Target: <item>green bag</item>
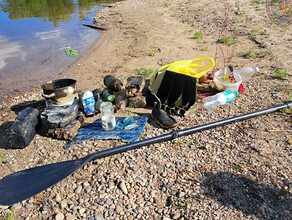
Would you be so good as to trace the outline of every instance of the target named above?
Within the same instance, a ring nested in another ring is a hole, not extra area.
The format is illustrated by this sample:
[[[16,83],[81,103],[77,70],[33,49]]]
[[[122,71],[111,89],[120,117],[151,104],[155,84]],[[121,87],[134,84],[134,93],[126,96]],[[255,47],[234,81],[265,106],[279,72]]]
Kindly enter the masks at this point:
[[[152,76],[151,84],[148,90],[146,99],[148,104],[153,106],[155,102],[159,103],[162,109],[166,111],[167,113],[176,115],[183,116],[187,115],[197,109],[197,88],[198,78],[188,75],[183,74],[165,69],[159,71]]]

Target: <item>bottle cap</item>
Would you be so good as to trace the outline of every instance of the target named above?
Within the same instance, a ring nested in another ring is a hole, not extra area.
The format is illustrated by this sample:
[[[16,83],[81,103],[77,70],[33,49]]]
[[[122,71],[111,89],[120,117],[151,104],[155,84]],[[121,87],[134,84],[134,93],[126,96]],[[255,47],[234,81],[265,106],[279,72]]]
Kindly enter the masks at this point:
[[[236,96],[240,95],[239,94],[239,92],[237,91],[235,91]]]
[[[253,69],[257,72],[259,72],[259,67],[254,67]]]

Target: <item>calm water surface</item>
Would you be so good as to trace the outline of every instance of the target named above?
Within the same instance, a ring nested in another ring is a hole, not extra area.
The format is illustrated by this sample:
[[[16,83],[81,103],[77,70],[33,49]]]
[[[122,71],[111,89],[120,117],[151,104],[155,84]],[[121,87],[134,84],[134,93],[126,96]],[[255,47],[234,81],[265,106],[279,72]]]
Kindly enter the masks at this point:
[[[69,46],[73,49],[82,52],[89,48],[99,35],[97,31],[84,26],[81,24],[92,24],[95,12],[104,4],[116,2],[118,0],[105,0],[101,1],[97,0],[0,0],[0,102],[4,100],[5,95],[10,95],[16,92],[21,91],[28,90],[35,86],[39,86],[45,82],[55,78],[59,72],[65,68],[79,57],[67,57],[63,48]]]

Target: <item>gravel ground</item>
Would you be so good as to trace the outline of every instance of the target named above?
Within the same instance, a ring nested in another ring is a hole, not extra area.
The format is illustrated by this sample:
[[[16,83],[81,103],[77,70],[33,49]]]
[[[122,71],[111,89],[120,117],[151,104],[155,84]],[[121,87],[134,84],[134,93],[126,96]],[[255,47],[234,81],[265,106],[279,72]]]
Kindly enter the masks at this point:
[[[201,132],[173,140],[144,147],[140,149],[93,161],[56,185],[29,199],[8,207],[0,206],[0,216],[5,216],[8,211],[13,209],[15,219],[86,219],[90,220],[111,219],[244,219],[292,219],[291,157],[292,149],[292,123],[291,113],[287,110],[273,113]],[[178,129],[183,129],[262,109],[288,101],[291,94],[291,73],[283,79],[272,78],[271,73],[279,67],[291,67],[291,54],[287,53],[290,47],[291,29],[280,33],[273,28],[268,28],[262,11],[257,11],[256,7],[263,8],[263,4],[249,3],[241,1],[230,1],[229,22],[229,32],[239,40],[238,44],[230,46],[230,53],[234,57],[229,61],[236,67],[247,65],[253,66],[258,65],[261,70],[246,83],[244,93],[237,97],[235,101],[226,105],[207,111],[200,106],[196,112],[186,117],[175,117],[179,123]],[[74,145],[69,150],[63,150],[65,141],[55,140],[38,133],[28,148],[20,150],[8,150],[6,132],[18,112],[26,105],[40,107],[41,101],[41,89],[23,93],[0,106],[0,138],[2,145],[0,151],[4,156],[0,169],[0,178],[14,172],[41,165],[80,158],[93,152],[121,145],[121,141],[110,141],[92,140]],[[135,27],[125,19],[131,18],[126,9],[134,7],[133,14],[137,16],[150,11],[162,10],[166,19],[175,19],[186,31],[193,30],[189,35],[180,34],[193,42],[196,51],[202,45],[191,38],[195,31],[200,30],[204,33],[205,44],[210,48],[209,52],[213,54],[216,40],[224,30],[224,15],[218,12],[224,11],[224,3],[211,4],[202,0],[194,2],[187,0],[172,1],[128,0],[105,8],[97,14],[97,18],[104,17],[102,25],[115,28],[129,27],[122,34]],[[162,129],[150,118],[140,139],[155,137],[171,131]],[[256,53],[254,57],[243,58],[241,53],[251,47]],[[132,45],[133,51],[140,56],[141,48]],[[162,64],[171,61],[169,57],[155,62]],[[134,113],[143,112],[149,115],[149,110],[134,109]],[[257,26],[261,27],[264,34],[254,33]],[[255,37],[265,43],[266,47],[255,42]],[[97,119],[98,115],[87,119],[87,123]],[[263,51],[267,54],[262,58],[259,51]],[[211,16],[204,16],[207,10]],[[137,37],[147,38],[146,34]],[[130,55],[123,51],[126,57]],[[281,39],[285,39],[280,46]],[[136,23],[138,29],[140,24]]]

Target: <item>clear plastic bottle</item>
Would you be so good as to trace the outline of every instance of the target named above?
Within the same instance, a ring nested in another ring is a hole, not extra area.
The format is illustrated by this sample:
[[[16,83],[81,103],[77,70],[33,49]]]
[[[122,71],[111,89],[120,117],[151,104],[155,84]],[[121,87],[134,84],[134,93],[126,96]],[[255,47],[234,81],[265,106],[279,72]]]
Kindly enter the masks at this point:
[[[234,70],[234,75],[239,74],[241,77],[243,82],[248,81],[252,76],[255,72],[259,72],[259,67],[243,67],[242,69],[238,70]]]
[[[113,108],[112,103],[108,102],[103,102],[102,104],[101,102],[100,110],[101,114],[102,126],[104,130],[105,131],[109,131],[114,130],[116,126],[116,122]]]
[[[222,92],[221,92],[213,96],[208,97],[203,99],[204,107],[205,108],[209,110],[217,106],[223,105],[227,103],[232,102],[239,94],[239,92],[237,91],[234,92],[230,90]]]

